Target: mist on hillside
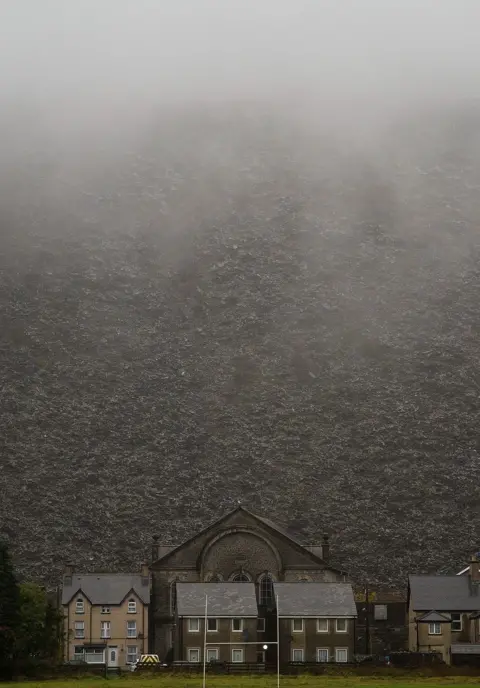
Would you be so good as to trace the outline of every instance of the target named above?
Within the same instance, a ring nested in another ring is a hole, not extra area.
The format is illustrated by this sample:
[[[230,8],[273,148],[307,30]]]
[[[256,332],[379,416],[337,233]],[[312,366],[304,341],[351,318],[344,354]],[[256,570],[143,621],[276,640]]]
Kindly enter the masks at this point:
[[[293,528],[312,543],[328,531],[339,563],[363,576],[400,582],[405,573],[454,565],[476,550],[480,513],[470,493],[478,475],[478,426],[480,151],[480,7],[477,0],[222,0],[41,0],[4,0],[0,6],[0,321],[1,413],[0,532],[11,541],[24,575],[54,577],[65,559],[124,569],[142,559],[151,534],[157,531],[165,542],[177,542],[239,502]]]

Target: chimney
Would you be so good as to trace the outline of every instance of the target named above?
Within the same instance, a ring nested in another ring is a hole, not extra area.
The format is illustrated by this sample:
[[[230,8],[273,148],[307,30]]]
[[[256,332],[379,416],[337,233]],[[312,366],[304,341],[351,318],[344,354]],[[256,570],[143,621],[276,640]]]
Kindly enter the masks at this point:
[[[148,563],[144,562],[141,567],[141,571],[142,585],[147,586],[149,583],[150,577],[150,573]]]
[[[68,586],[72,585],[72,580],[75,569],[74,565],[70,562],[69,562],[65,564],[64,569],[63,575],[64,581],[64,585]]]
[[[159,538],[157,535],[153,536],[153,541],[151,549],[151,556],[152,564],[160,558],[159,552],[160,550],[160,546],[158,543]]]
[[[328,534],[323,536],[322,545],[322,557],[325,562],[328,562],[330,557],[330,549],[329,538]]]
[[[480,562],[476,556],[472,556],[470,563],[470,571],[469,569],[470,582],[478,585],[480,582]]]

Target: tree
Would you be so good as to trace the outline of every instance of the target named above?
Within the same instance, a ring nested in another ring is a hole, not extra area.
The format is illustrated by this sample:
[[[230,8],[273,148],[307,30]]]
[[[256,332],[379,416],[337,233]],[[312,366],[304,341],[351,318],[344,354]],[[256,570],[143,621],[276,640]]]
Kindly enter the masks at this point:
[[[19,589],[16,580],[12,563],[7,545],[0,541],[0,678],[7,678],[12,677],[15,659],[15,642],[19,619]]]
[[[17,628],[17,640],[16,645],[18,658],[24,663],[45,660],[58,660],[60,648],[59,613],[48,599],[47,594],[44,588],[34,583],[25,583],[20,586],[20,597],[19,620]]]

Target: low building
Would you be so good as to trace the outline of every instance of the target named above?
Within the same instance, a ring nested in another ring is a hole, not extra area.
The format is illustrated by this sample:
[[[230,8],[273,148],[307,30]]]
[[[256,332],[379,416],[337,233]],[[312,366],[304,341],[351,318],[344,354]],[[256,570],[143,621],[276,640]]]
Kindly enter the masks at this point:
[[[473,658],[480,662],[480,562],[475,556],[470,563],[468,574],[447,576],[410,576],[408,590],[408,613],[409,649],[413,651],[441,653],[445,662],[457,664],[463,663]]]
[[[141,654],[148,653],[148,626],[150,595],[150,580],[148,566],[144,565],[139,574],[114,574],[110,573],[86,574],[75,573],[73,566],[69,565],[65,570],[63,579],[61,600],[64,612],[64,661],[82,661],[92,664],[106,664],[112,668],[121,668],[136,661]]]
[[[176,614],[174,652],[174,661],[198,663],[204,661],[204,646],[206,650],[206,662],[218,661],[229,663],[255,663],[262,659],[256,654],[262,647],[256,645],[257,637],[258,612],[255,585],[248,582],[228,583],[176,583]],[[205,637],[205,618],[207,626]]]
[[[352,586],[347,583],[274,583],[275,598],[279,600],[277,611],[279,621],[280,663],[293,662],[352,662],[355,652],[355,626],[357,613]]]

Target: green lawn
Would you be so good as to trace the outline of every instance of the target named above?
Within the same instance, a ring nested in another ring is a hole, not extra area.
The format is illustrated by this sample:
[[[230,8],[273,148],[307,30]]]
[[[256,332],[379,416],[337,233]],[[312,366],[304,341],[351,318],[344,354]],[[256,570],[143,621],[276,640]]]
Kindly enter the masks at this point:
[[[480,681],[479,677],[413,678],[399,679],[387,677],[383,679],[376,677],[342,677],[286,676],[280,678],[280,688],[388,688],[406,688],[422,686],[426,688],[445,688],[452,686],[459,688],[466,686],[479,685]],[[134,676],[107,679],[112,688],[202,688],[202,675],[184,676],[178,675],[165,675],[157,678]],[[276,675],[259,676],[221,676],[211,677],[207,676],[206,688],[277,688]],[[78,679],[47,681],[38,682],[29,681],[22,684],[6,683],[2,685],[9,688],[18,688],[22,685],[32,688],[98,688],[107,682],[102,678]]]

